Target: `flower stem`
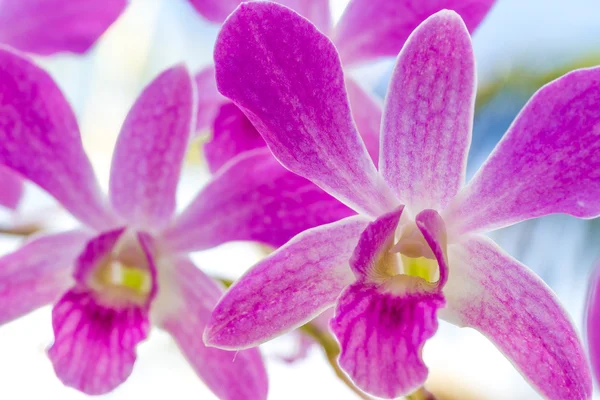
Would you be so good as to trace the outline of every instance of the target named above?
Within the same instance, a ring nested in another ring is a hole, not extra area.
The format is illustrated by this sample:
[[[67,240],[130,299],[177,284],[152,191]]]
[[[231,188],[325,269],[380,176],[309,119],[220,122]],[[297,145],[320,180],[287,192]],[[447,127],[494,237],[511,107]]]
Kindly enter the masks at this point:
[[[15,236],[29,236],[43,229],[39,226],[34,224],[28,225],[23,225],[11,227],[4,227],[0,226],[0,234]]]

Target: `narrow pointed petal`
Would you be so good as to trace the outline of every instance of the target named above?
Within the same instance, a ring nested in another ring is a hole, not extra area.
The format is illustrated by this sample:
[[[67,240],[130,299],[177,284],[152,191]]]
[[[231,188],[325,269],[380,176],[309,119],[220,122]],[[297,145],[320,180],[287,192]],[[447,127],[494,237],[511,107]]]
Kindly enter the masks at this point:
[[[552,292],[538,277],[517,261],[503,252],[490,240],[482,236],[471,236],[464,241],[450,247],[451,274],[444,290],[447,306],[439,316],[459,326],[473,327],[485,335],[498,347],[529,382],[548,400],[570,400],[589,399],[592,391],[591,375],[583,348],[572,323]]]
[[[586,307],[586,313],[585,328],[586,338],[592,370],[595,376],[596,382],[600,382],[600,268],[597,267],[591,278],[588,293],[588,297]]]
[[[600,215],[600,106],[600,67],[571,72],[543,87],[531,98],[485,163],[444,214],[444,219],[453,233],[490,231],[525,220],[555,213],[563,213],[582,218],[592,218]]]
[[[83,149],[77,123],[72,110],[65,98],[50,76],[28,59],[6,49],[0,49],[0,144],[0,163],[17,172],[23,177],[32,181],[53,196],[70,212],[82,222],[92,227],[100,229],[112,224],[114,220],[106,206],[104,197],[100,190],[90,163]]]
[[[220,107],[219,111],[213,125],[213,133],[211,139],[205,144],[203,148],[205,156],[210,172],[214,173],[226,163],[240,154],[257,148],[266,147],[266,144],[256,129],[240,109],[234,104],[228,102]]]
[[[327,35],[331,32],[332,26],[332,18],[329,6],[329,0],[277,0],[276,2],[292,9],[307,19],[317,27],[323,34]]]
[[[110,181],[110,197],[113,207],[123,218],[139,227],[154,231],[163,227],[170,219],[175,208],[175,196],[183,161],[194,125],[193,121],[196,110],[194,100],[194,89],[192,79],[184,65],[180,65],[167,70],[161,74],[146,87],[128,114],[118,139],[113,157]]]
[[[357,131],[350,112],[339,58],[332,43],[311,24],[286,8],[271,2],[252,2],[241,5],[226,22],[218,37],[215,49],[215,63],[219,90],[241,108],[263,137],[276,158],[288,169],[310,180],[355,210],[375,216],[394,208],[396,201],[379,176]]]
[[[0,167],[0,205],[9,209],[15,210],[19,204],[23,195],[24,188],[23,181],[18,175],[6,168]]]
[[[242,154],[222,168],[163,234],[170,248],[175,251],[195,251],[210,248],[231,241],[256,241],[276,248],[284,244],[295,235],[308,229],[354,215],[354,211],[350,209],[309,181],[292,173],[281,166],[272,156],[268,149],[258,149]]]
[[[457,14],[450,11],[442,11],[429,18],[414,31],[399,55],[387,95],[383,119],[379,168],[385,180],[408,207],[417,211],[428,208],[441,209],[454,197],[465,182],[466,159],[471,139],[476,85],[474,56],[468,31]]]
[[[214,65],[210,65],[197,73],[194,78],[198,98],[196,120],[196,134],[200,134],[212,127],[214,120],[218,113],[220,106],[229,101],[219,93],[216,85]]]
[[[84,247],[89,235],[80,230],[55,234],[44,235],[33,238],[25,243],[21,248],[0,258],[0,325],[9,322],[38,308],[51,303],[59,299],[61,294],[65,292],[73,282],[71,275],[75,267],[75,261],[79,253]]]
[[[495,0],[351,0],[335,29],[333,36],[334,42],[340,53],[344,66],[364,63],[382,57],[395,57],[398,53],[411,33],[420,23],[433,14],[444,9],[454,10],[461,16],[471,33],[480,23],[493,5]]]
[[[331,307],[342,290],[354,280],[348,264],[349,259],[361,233],[369,221],[359,217],[351,217],[335,223],[315,228],[304,232],[297,236],[252,268],[229,289],[214,309],[213,314],[204,334],[206,345],[229,349],[250,348],[296,328],[309,321],[327,308]]]
[[[23,51],[44,55],[49,55],[60,52],[85,53],[119,16],[127,5],[127,0],[82,0],[78,1],[66,0],[11,0],[0,3],[0,42]]]
[[[197,11],[201,15],[208,21],[219,24],[223,22],[227,17],[243,0],[189,0],[192,5]]]
[[[215,394],[219,399],[236,399],[263,400],[267,398],[268,384],[266,371],[259,350],[255,349],[232,352],[204,346],[201,335],[210,317],[212,309],[222,294],[221,288],[210,278],[197,268],[187,259],[172,260],[173,280],[178,290],[176,295],[180,297],[178,307],[161,318],[159,325],[172,335],[185,357],[198,375]],[[157,307],[160,307],[161,297],[157,297]],[[163,299],[168,302],[173,299]]]
[[[346,88],[348,95],[352,114],[359,132],[364,142],[371,159],[378,164],[379,156],[379,138],[382,116],[382,105],[380,101],[360,87],[351,77],[346,77]]]

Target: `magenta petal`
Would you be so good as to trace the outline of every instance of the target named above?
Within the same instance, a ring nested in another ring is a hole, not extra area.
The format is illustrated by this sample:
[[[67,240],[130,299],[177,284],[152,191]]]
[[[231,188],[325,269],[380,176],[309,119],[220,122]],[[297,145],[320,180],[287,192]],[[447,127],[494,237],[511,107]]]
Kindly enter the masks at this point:
[[[275,247],[281,246],[297,234],[313,227],[336,221],[356,213],[309,181],[290,172],[281,166],[272,156],[268,149],[258,149],[241,155],[221,169],[201,191],[192,203],[178,217],[170,228],[165,231],[164,236],[173,250],[188,251],[207,249],[229,241],[256,241]]]
[[[0,206],[2,206],[12,210],[16,209],[22,198],[24,190],[23,180],[18,175],[6,168],[0,166]]]
[[[9,0],[0,2],[0,42],[24,51],[45,55],[66,51],[77,53],[85,53],[119,16],[127,6],[127,0]]]
[[[219,90],[238,105],[261,134],[277,159],[290,170],[310,180],[355,210],[377,216],[395,207],[396,201],[379,176],[357,131],[350,112],[339,58],[332,43],[311,24],[286,8],[270,2],[243,3],[225,23],[218,37],[215,49],[215,63]]]
[[[99,263],[109,255],[125,231],[125,228],[119,228],[114,230],[100,233],[89,240],[76,259],[76,264],[73,272],[73,276],[77,283],[85,285],[89,277],[94,274]]]
[[[379,168],[384,178],[406,205],[413,211],[428,209],[441,209],[455,196],[464,183],[467,155],[471,139],[476,85],[474,56],[468,31],[457,14],[449,11],[442,11],[429,18],[415,30],[403,48],[394,71],[387,96],[383,120]]]
[[[503,227],[528,219],[555,213],[564,213],[583,218],[600,216],[600,102],[600,67],[571,72],[546,85],[535,94],[517,117],[501,141],[475,176],[443,215],[452,232],[487,231]]]
[[[437,292],[409,293],[401,295],[381,292],[377,285],[357,282],[346,289],[339,298],[334,317],[331,322],[331,328],[339,341],[341,349],[339,364],[349,375],[359,388],[372,395],[390,399],[409,394],[420,387],[425,381],[428,371],[421,357],[422,348],[426,340],[433,336],[438,326],[436,314],[437,310],[444,305],[443,296]]]
[[[180,65],[167,70],[154,79],[144,90],[131,109],[124,123],[116,145],[112,163],[110,182],[110,199],[115,210],[123,217],[136,226],[156,231],[169,221],[175,208],[175,196],[181,168],[193,127],[193,117],[196,110],[194,102],[194,90],[192,79],[184,65]]]
[[[317,27],[320,31],[328,36],[332,28],[332,18],[329,6],[329,0],[277,0],[276,3],[289,7],[307,19]]]
[[[132,371],[136,356],[135,349],[138,343],[146,338],[150,327],[147,313],[139,307],[134,307],[119,309],[107,307],[98,303],[92,294],[84,289],[76,287],[65,294],[53,310],[53,325],[55,341],[48,353],[58,377],[65,385],[79,390],[89,395],[97,395],[109,392],[125,381]]]
[[[268,382],[264,365],[258,349],[252,349],[235,352],[226,351],[205,346],[200,334],[204,329],[210,317],[212,309],[223,292],[216,283],[193,265],[188,259],[173,260],[174,282],[177,286],[181,304],[181,308],[162,319],[159,324],[172,335],[183,353],[197,374],[220,399],[234,399],[263,400],[267,398]]]
[[[75,116],[60,90],[48,74],[29,60],[7,49],[0,49],[0,144],[0,162],[35,183],[55,197],[63,206],[82,222],[98,229],[111,225],[114,221],[105,204],[105,199],[99,188],[90,163],[84,152]]]
[[[352,114],[359,132],[364,142],[371,159],[378,164],[379,156],[379,138],[382,115],[382,104],[370,94],[363,89],[351,78],[347,76],[346,81],[346,88],[348,95]]]
[[[203,147],[205,156],[210,172],[214,173],[226,163],[241,153],[261,147],[266,147],[266,144],[256,129],[239,108],[234,104],[229,102],[221,106],[214,123],[212,137]]]
[[[590,280],[586,310],[585,331],[591,365],[593,371],[597,382],[600,382],[600,289],[600,268],[597,267]]]
[[[195,75],[194,80],[196,85],[198,102],[197,103],[196,128],[196,133],[200,133],[205,130],[211,127],[221,105],[228,100],[220,94],[217,89],[215,77],[215,70],[213,65],[210,65],[199,72]]]
[[[233,10],[243,1],[248,1],[246,0],[189,0],[198,13],[202,15],[206,19],[211,22],[218,23],[222,23]]]
[[[413,30],[423,21],[431,15],[444,9],[454,10],[461,16],[470,33],[478,26],[494,3],[494,0],[474,0],[470,1],[458,0],[351,0],[333,34],[334,41],[341,55],[342,60],[345,66],[371,61],[377,58],[386,56],[395,57],[398,53]]]
[[[359,217],[351,217],[335,223],[311,229],[302,233],[254,266],[227,291],[215,308],[211,319],[204,334],[205,341],[208,345],[229,349],[237,349],[253,347],[304,324],[332,305],[344,287],[353,281],[352,273],[348,265],[348,261],[362,231],[369,222]]]
[[[75,259],[85,245],[89,235],[81,231],[72,231],[63,233],[38,236],[28,241],[19,249],[0,258],[0,324],[3,324],[28,313],[40,307],[51,303],[59,298],[69,287],[72,283],[71,275],[75,266]]]
[[[538,277],[517,261],[503,252],[490,240],[482,236],[472,236],[465,241],[450,247],[451,272],[444,293],[447,300],[447,308],[440,312],[440,317],[458,325],[475,328],[486,336],[504,353],[527,380],[548,400],[572,400],[589,399],[592,391],[591,376],[583,348],[569,317],[550,290]]]

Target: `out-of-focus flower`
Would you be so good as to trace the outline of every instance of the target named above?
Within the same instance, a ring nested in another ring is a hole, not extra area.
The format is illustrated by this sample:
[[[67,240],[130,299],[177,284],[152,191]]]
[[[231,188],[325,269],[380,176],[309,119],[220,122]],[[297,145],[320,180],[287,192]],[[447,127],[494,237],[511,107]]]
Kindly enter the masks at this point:
[[[127,5],[128,0],[2,0],[0,4],[0,43],[8,45],[22,51],[43,55],[49,55],[61,52],[85,53],[121,14]]]
[[[146,338],[152,324],[170,333],[200,378],[221,398],[266,399],[267,378],[258,349],[234,353],[203,346],[201,333],[222,291],[216,283],[193,265],[186,253],[206,249],[231,240],[254,240],[268,235],[268,229],[260,225],[262,214],[260,177],[267,167],[256,166],[256,155],[250,154],[222,170],[199,194],[184,213],[174,218],[175,193],[184,156],[194,124],[195,106],[195,88],[192,77],[183,66],[174,67],[161,74],[145,89],[128,114],[121,131],[113,158],[108,201],[100,190],[89,161],[83,150],[76,120],[66,99],[48,74],[27,59],[10,50],[1,49],[0,59],[0,164],[10,168],[48,192],[83,225],[78,230],[34,237],[13,253],[0,257],[0,323],[6,323],[44,305],[56,302],[52,315],[55,341],[48,353],[61,382],[89,394],[105,393],[115,388],[130,375],[136,356],[136,345]],[[239,180],[245,180],[244,193],[238,194]],[[272,224],[287,223],[285,216]]]
[[[570,320],[546,285],[523,265],[503,251],[481,233],[547,214],[564,213],[587,219],[600,215],[600,68],[573,71],[536,92],[472,181],[464,187],[466,159],[471,138],[476,84],[474,58],[468,31],[458,15],[448,10],[435,14],[415,30],[400,53],[387,96],[382,125],[379,171],[372,162],[352,120],[339,56],[329,40],[312,25],[285,8],[271,3],[250,3],[242,6],[227,20],[217,40],[215,55],[217,80],[220,91],[242,109],[284,166],[310,180],[360,214],[299,234],[244,275],[217,304],[205,333],[206,344],[227,349],[250,348],[303,324],[328,307],[337,306],[332,326],[342,349],[339,362],[360,388],[379,397],[394,398],[420,387],[428,374],[421,358],[422,346],[437,330],[437,315],[451,323],[477,329],[492,341],[541,394],[550,399],[585,399],[591,395],[591,377],[582,347]]]
[[[0,205],[11,210],[15,210],[20,203],[23,193],[23,182],[18,176],[18,175],[5,168],[0,167]]]
[[[585,331],[592,370],[593,371],[597,382],[600,382],[600,267],[597,267],[590,279],[586,309]]]

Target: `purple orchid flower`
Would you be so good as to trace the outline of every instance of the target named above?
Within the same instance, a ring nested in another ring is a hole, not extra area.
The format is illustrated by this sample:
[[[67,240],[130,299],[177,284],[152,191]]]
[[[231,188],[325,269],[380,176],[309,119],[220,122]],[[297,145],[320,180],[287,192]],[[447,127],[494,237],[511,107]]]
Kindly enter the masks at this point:
[[[248,3],[228,18],[217,40],[215,55],[218,88],[246,114],[283,166],[313,182],[360,214],[303,232],[248,271],[218,302],[204,335],[206,344],[225,349],[250,348],[300,326],[334,304],[336,308],[331,326],[341,345],[340,365],[363,391],[389,399],[409,393],[424,383],[428,372],[420,356],[424,342],[436,332],[438,317],[462,327],[472,327],[488,337],[540,393],[550,399],[588,399],[591,395],[591,377],[582,346],[568,317],[549,288],[527,268],[502,250],[481,233],[552,213],[564,213],[587,219],[600,215],[600,68],[574,71],[540,89],[526,105],[476,176],[464,186],[466,159],[471,138],[476,84],[474,57],[469,33],[458,14],[444,10],[427,19],[413,32],[398,57],[386,99],[381,134],[379,169],[373,164],[351,116],[340,59],[333,44],[309,22],[284,7],[269,3]]]
[[[600,267],[596,267],[596,269],[591,277],[586,307],[586,314],[585,327],[586,337],[592,370],[596,378],[596,382],[600,382]]]
[[[261,197],[265,191],[254,175],[261,175],[260,167],[255,165],[255,155],[250,154],[219,172],[180,216],[174,217],[175,193],[196,110],[193,79],[184,66],[173,67],[161,74],[145,89],[128,114],[117,143],[111,170],[109,204],[100,190],[90,163],[83,150],[78,126],[71,108],[50,76],[26,58],[10,50],[0,49],[0,163],[47,191],[83,225],[77,230],[31,238],[17,251],[0,258],[0,324],[6,323],[44,305],[55,303],[52,316],[55,341],[48,353],[58,377],[64,384],[89,394],[108,393],[128,378],[135,362],[137,344],[146,338],[152,324],[170,333],[197,374],[220,399],[266,399],[267,377],[258,349],[233,353],[203,346],[201,334],[222,291],[221,287],[192,264],[187,254],[192,251],[206,249],[231,240],[257,240],[269,230],[258,223],[263,216]],[[236,186],[238,180],[246,180],[245,192],[240,194]],[[257,204],[244,201],[243,196],[257,199]]]

